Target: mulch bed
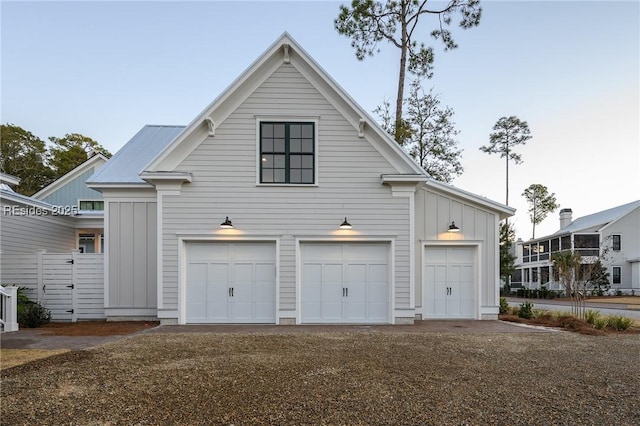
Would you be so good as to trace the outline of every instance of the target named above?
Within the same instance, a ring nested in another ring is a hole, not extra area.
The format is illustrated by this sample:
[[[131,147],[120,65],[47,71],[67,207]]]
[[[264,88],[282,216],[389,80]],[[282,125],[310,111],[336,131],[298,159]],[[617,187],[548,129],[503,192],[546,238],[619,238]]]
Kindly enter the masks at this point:
[[[640,328],[636,327],[631,327],[625,331],[620,331],[610,326],[603,330],[598,330],[592,325],[583,320],[570,316],[560,316],[548,314],[542,315],[536,318],[530,319],[521,318],[516,315],[510,314],[500,314],[499,319],[504,321],[535,325],[554,328],[558,328],[586,335],[593,335],[598,336],[610,334],[640,334]]]
[[[130,334],[155,327],[160,323],[156,321],[116,321],[112,322],[104,321],[81,321],[73,323],[55,322],[47,324],[40,328],[48,335],[69,336],[99,336],[122,335]]]

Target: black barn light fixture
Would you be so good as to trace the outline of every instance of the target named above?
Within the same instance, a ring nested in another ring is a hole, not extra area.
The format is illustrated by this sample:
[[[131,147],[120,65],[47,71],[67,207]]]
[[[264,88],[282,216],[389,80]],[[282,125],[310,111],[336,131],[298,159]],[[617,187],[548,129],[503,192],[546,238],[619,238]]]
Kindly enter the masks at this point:
[[[345,217],[344,221],[340,224],[339,228],[342,229],[352,229],[352,225],[347,221],[347,217]]]
[[[220,228],[227,229],[232,229],[233,227],[232,221],[228,219],[230,218],[227,216],[224,222],[220,224]]]
[[[460,228],[456,226],[454,221],[452,221],[448,228],[448,232],[450,232],[455,233],[460,232]]]

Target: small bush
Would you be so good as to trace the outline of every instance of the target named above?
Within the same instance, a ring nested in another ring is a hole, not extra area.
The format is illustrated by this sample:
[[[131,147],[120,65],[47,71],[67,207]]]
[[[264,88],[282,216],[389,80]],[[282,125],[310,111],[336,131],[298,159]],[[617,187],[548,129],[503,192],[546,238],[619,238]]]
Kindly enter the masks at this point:
[[[606,317],[598,317],[594,320],[593,324],[594,328],[598,329],[599,330],[605,330],[606,328],[609,324],[609,319]]]
[[[507,314],[509,311],[509,306],[507,301],[506,298],[502,297],[500,299],[499,314]]]
[[[22,327],[33,328],[41,326],[50,322],[51,315],[50,311],[38,303],[33,302],[29,302],[18,306],[18,322]]]
[[[534,306],[531,302],[527,301],[521,304],[518,313],[519,318],[531,319],[533,316],[533,306]]]
[[[633,320],[630,318],[618,315],[608,316],[608,321],[610,326],[611,326],[618,331],[622,331],[626,330],[633,324]]]
[[[544,309],[532,309],[532,317],[530,317],[536,319],[538,318],[548,316],[548,311]]]
[[[592,325],[594,325],[596,320],[600,317],[600,315],[599,311],[589,309],[584,312],[586,322]]]

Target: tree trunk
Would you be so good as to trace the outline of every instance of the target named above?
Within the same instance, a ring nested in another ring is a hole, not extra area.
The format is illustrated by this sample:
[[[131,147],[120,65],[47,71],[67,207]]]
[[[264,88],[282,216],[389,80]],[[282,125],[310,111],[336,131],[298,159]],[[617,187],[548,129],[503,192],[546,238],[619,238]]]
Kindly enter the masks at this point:
[[[403,107],[404,91],[406,68],[408,45],[408,40],[406,16],[406,10],[407,8],[405,0],[402,0],[402,22],[401,53],[399,74],[397,95],[396,104],[396,115],[395,119],[394,136],[397,143],[402,144],[403,140],[402,136],[404,133],[402,122]]]
[[[509,160],[509,151],[507,146],[506,165],[506,204],[508,207],[509,203],[509,166],[508,168]]]

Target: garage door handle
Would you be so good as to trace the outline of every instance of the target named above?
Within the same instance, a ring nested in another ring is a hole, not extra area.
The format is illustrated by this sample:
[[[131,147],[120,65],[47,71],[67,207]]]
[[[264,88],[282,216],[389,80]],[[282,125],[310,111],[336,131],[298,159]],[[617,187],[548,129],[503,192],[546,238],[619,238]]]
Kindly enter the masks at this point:
[[[346,293],[346,297],[348,297],[348,288],[345,288]]]
[[[233,297],[233,289],[231,286],[228,290],[228,293],[229,297]]]

